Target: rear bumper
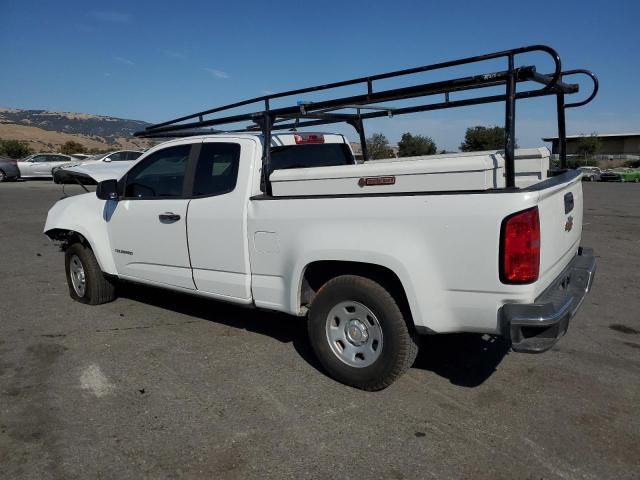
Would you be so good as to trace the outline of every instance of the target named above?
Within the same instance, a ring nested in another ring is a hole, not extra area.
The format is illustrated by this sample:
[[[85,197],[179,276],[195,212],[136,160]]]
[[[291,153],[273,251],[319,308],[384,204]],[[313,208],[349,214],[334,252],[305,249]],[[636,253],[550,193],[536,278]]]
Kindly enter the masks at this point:
[[[570,321],[580,307],[586,295],[590,290],[596,270],[596,261],[592,249],[580,247],[578,254],[544,292],[531,304],[506,304],[501,309],[502,334],[510,341],[513,351],[528,353],[540,353],[549,349],[566,333]]]

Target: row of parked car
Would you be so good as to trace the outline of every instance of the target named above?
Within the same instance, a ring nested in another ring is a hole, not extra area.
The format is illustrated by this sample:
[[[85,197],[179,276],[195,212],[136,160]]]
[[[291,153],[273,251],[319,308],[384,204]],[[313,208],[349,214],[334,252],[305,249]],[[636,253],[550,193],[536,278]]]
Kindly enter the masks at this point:
[[[121,150],[104,154],[92,155],[77,154],[69,155],[54,153],[36,153],[20,160],[16,160],[0,157],[0,182],[15,180],[19,178],[52,178],[56,180],[56,172],[61,172],[78,167],[91,168],[104,168],[113,162],[118,162],[119,167],[123,167],[127,164],[121,162],[133,163],[143,152],[130,150]]]
[[[640,168],[636,168],[620,167],[612,169],[602,170],[597,167],[579,167],[578,169],[583,173],[582,180],[585,181],[594,181],[627,182],[640,182]]]
[[[36,153],[20,160],[16,160],[0,157],[0,183],[6,181],[22,178],[53,178],[56,183],[63,183],[66,177],[65,172],[80,172],[85,174],[89,172],[104,173],[112,171],[124,171],[144,152],[131,150],[121,150],[104,154],[92,155],[78,154],[68,155],[56,153]],[[577,168],[583,173],[582,181],[640,182],[640,168],[629,168],[625,167],[603,170],[597,167],[590,167],[586,166]],[[116,165],[111,162],[118,162]]]

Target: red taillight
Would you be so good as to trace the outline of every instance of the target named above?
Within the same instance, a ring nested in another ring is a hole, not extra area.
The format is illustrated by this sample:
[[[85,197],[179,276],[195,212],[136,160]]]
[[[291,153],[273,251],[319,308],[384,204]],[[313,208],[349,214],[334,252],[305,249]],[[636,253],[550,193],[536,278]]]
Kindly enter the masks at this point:
[[[9,160],[9,163],[12,165],[17,166],[17,162],[18,164],[17,160]]]
[[[294,136],[296,144],[324,144],[324,137],[322,134],[306,133],[295,133]]]
[[[505,218],[502,222],[500,252],[500,279],[503,283],[520,284],[530,283],[537,280],[539,273],[540,247],[540,228],[538,207],[533,207]]]

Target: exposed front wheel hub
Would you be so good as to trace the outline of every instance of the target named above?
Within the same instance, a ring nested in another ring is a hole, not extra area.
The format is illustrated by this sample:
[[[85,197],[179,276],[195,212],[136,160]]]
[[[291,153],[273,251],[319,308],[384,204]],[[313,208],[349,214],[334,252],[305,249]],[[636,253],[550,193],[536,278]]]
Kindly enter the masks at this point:
[[[357,319],[352,319],[348,324],[346,328],[345,335],[347,339],[351,344],[355,346],[359,346],[367,342],[369,335],[368,329],[364,323]]]

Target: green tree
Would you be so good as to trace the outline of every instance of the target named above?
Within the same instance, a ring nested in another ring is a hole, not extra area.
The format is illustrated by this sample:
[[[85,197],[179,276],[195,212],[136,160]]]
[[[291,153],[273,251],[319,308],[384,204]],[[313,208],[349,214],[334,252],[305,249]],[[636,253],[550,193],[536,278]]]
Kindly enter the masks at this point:
[[[597,134],[594,133],[589,136],[582,136],[578,141],[576,147],[576,153],[584,158],[585,160],[594,156],[598,151],[600,142]]]
[[[70,140],[61,145],[60,152],[68,155],[78,153],[86,153],[86,148],[81,143],[71,140]]]
[[[398,157],[405,157],[435,154],[437,150],[435,142],[430,137],[421,135],[413,135],[407,132],[403,134],[398,144]]]
[[[496,150],[503,149],[505,145],[505,128],[497,126],[492,127],[476,126],[475,127],[471,127],[466,130],[464,142],[460,146],[460,150],[465,152],[489,150]],[[514,148],[518,148],[517,144],[514,140]]]
[[[387,139],[383,134],[379,133],[374,133],[372,136],[366,139],[367,150],[369,159],[378,159],[391,158],[395,156],[392,148],[391,148]]]
[[[4,155],[11,158],[15,159],[19,159],[30,155],[33,151],[27,142],[15,140],[0,140],[0,155]]]

